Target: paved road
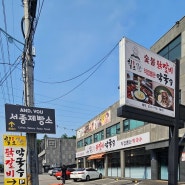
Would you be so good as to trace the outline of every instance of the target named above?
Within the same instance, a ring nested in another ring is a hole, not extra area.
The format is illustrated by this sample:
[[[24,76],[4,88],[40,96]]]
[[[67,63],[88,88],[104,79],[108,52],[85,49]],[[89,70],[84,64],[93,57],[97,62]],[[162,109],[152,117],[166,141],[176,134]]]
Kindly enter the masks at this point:
[[[168,185],[168,183],[167,181],[155,180],[144,180],[136,182],[130,180],[120,179],[116,180],[111,178],[102,178],[104,179],[100,179],[89,181],[85,181],[73,182],[73,180],[68,180],[66,181],[66,185]],[[61,180],[58,180],[54,177],[47,174],[42,174],[40,175],[39,176],[39,185],[57,185],[61,184]],[[185,182],[179,182],[178,185],[185,185]]]
[[[66,185],[123,185],[123,181],[125,185],[126,184],[133,185],[136,183],[131,183],[131,181],[129,180],[118,180],[107,178],[102,178],[104,179],[100,179],[88,181],[81,181],[75,182],[72,180],[68,180],[66,181]],[[39,185],[54,185],[61,184],[62,181],[61,180],[57,180],[55,177],[47,175],[48,174],[41,174],[43,175],[39,175]]]
[[[88,181],[83,181],[75,182],[72,180],[66,180],[66,185],[121,185],[126,184],[133,185],[136,183],[130,183],[132,182],[128,180],[116,180],[108,178],[103,178],[105,179],[100,179]],[[39,177],[39,185],[61,185],[62,181],[61,180],[57,180],[54,176],[51,176],[47,174],[40,174]],[[0,185],[3,185],[4,183],[4,175],[2,174],[0,174]],[[124,183],[122,182],[124,181]]]
[[[145,180],[137,182],[134,182],[130,180],[119,179],[117,180],[109,178],[102,178],[104,179],[100,179],[89,181],[86,182],[86,181],[73,182],[73,180],[68,180],[66,181],[66,185],[168,185],[168,182],[166,181],[161,181],[159,180],[155,181],[149,180]],[[39,185],[61,185],[61,180],[58,180],[54,177],[47,174],[40,174],[39,177]],[[4,175],[0,173],[0,185],[3,185],[4,183]],[[182,182],[178,184],[181,185],[185,185],[185,182]]]

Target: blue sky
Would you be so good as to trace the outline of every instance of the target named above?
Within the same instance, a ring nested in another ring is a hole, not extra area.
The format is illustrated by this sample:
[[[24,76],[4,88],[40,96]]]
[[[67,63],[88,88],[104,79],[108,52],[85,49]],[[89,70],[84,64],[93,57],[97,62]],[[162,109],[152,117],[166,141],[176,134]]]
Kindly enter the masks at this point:
[[[56,134],[48,135],[50,137],[60,137],[65,133],[69,136],[76,135],[75,130],[100,113],[114,103],[119,100],[119,71],[118,44],[122,37],[126,37],[149,49],[155,42],[179,20],[184,16],[185,1],[181,0],[98,0],[60,0],[46,1],[39,0],[38,7],[41,12],[38,21],[34,38],[34,44],[36,51],[34,74],[34,84],[35,106],[38,107],[55,109],[56,129]],[[23,46],[15,41],[13,43],[7,42],[6,36],[1,31],[0,36],[1,51],[0,58],[0,92],[0,111],[1,131],[0,150],[2,150],[2,135],[6,134],[5,125],[4,103],[23,105],[23,92],[22,69],[21,60],[16,58],[22,55]],[[0,14],[1,19],[0,24],[0,28],[4,30],[18,40],[24,43],[24,40],[21,29],[21,20],[24,14],[24,11],[21,0],[2,0],[0,7]],[[18,64],[11,74],[4,78],[9,69],[14,67],[4,63]],[[98,68],[92,67],[99,62],[102,62]],[[37,134],[38,138],[43,138],[44,134]]]

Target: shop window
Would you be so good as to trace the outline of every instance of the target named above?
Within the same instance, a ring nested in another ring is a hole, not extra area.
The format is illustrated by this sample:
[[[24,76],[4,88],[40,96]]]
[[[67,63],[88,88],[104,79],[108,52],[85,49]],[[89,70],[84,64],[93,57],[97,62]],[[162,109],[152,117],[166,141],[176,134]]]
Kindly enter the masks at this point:
[[[120,123],[118,123],[112,126],[107,128],[106,131],[106,138],[111,137],[115,135],[120,134]]]
[[[136,128],[140,127],[146,124],[144,123],[146,122],[131,119],[126,119],[128,120],[124,120],[123,123],[123,132],[124,132],[135,129]]]
[[[92,136],[90,136],[84,139],[84,146],[91,144],[92,144]]]
[[[83,168],[84,164],[84,162],[83,158],[78,158],[78,164],[79,168]]]
[[[83,140],[81,140],[77,142],[77,148],[79,148],[83,147]]]
[[[176,59],[180,59],[181,57],[181,35],[180,35],[177,37],[167,45],[160,51],[157,53],[160,55],[171,61],[175,60]]]
[[[56,147],[56,140],[50,139],[48,139],[48,146],[51,147]]]
[[[112,153],[108,154],[108,176],[119,177],[121,176],[121,172],[120,157],[120,152],[114,152],[116,153]]]
[[[151,163],[150,156],[150,151],[146,151],[144,148],[140,148],[138,149],[125,151],[125,177],[134,178],[150,179],[151,177],[151,166],[150,161]]]
[[[104,130],[103,130],[99,132],[94,134],[94,142],[96,142],[100,141],[104,139]]]
[[[141,149],[130,150],[125,152],[125,158],[126,166],[130,166],[132,167],[137,166],[141,166],[145,165],[146,166],[150,166],[150,152],[145,150],[144,148],[139,148]]]

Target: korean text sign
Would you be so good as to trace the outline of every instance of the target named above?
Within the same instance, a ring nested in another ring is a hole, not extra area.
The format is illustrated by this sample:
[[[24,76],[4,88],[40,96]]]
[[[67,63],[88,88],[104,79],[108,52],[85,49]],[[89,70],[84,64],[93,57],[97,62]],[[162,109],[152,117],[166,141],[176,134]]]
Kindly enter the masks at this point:
[[[165,115],[172,117],[175,117],[175,108],[174,104],[175,100],[175,63],[174,63],[131,41],[124,37],[119,44],[119,49],[120,71],[120,105],[126,105],[138,108]]]
[[[26,136],[7,135],[3,135],[4,153],[4,184],[7,185],[13,184],[16,185],[24,184],[25,185],[27,184],[26,175],[26,159],[27,151]]]
[[[54,109],[49,109],[33,107],[29,107],[18,105],[5,104],[6,124],[6,131],[17,132],[37,133],[50,133],[54,134],[56,133],[55,124],[55,113]]]
[[[80,152],[76,153],[76,157],[80,157],[90,155],[99,153],[112,151],[117,150],[134,146],[137,146],[151,142],[150,141],[150,133],[148,132],[146,133],[145,133],[124,139],[119,140],[118,141],[117,136],[114,136],[98,142],[85,146],[85,150]]]

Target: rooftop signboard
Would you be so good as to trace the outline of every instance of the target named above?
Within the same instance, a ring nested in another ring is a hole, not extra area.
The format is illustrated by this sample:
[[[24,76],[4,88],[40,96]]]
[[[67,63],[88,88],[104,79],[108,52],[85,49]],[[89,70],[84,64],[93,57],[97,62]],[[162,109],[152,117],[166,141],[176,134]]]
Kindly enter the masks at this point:
[[[55,124],[55,110],[53,109],[49,109],[33,107],[29,107],[18,105],[5,104],[6,125],[6,131],[15,132],[37,133],[47,133],[54,134],[56,133]]]
[[[120,71],[120,106],[126,105],[132,107],[149,111],[164,115],[171,117],[175,117],[175,67],[175,63],[174,63],[147,49],[124,37],[119,44],[119,49]]]

